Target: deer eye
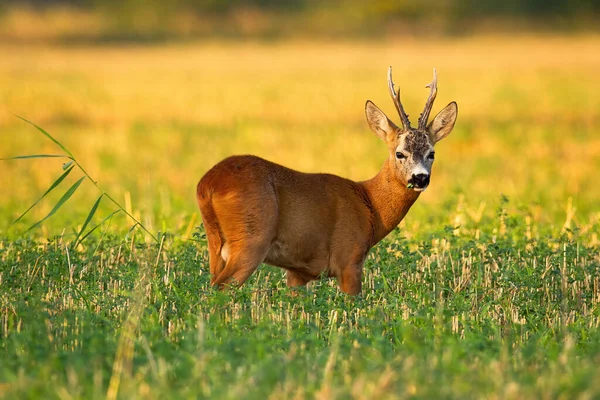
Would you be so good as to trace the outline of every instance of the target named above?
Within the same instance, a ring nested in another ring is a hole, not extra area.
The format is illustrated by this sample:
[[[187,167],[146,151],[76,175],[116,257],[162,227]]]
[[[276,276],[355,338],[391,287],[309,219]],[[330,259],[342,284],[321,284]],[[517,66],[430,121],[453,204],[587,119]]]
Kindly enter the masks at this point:
[[[396,152],[396,155],[397,159],[402,160],[402,159],[406,159],[407,157],[406,155],[400,152]]]
[[[433,151],[429,153],[428,158],[428,159],[433,160],[435,159],[435,151],[434,153]]]

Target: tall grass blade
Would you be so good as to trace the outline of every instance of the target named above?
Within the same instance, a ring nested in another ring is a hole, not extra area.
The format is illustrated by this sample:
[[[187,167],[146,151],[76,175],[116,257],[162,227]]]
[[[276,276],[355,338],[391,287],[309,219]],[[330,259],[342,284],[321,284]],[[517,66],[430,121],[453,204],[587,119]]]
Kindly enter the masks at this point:
[[[56,144],[68,155],[73,158],[74,158],[73,154],[57,140],[51,135],[43,129],[34,123],[18,115],[14,115],[24,121],[35,127],[35,128],[47,137]]]
[[[105,218],[98,224],[92,228],[83,236],[81,238],[78,243],[81,243],[92,233],[98,228],[104,224],[104,223],[110,219],[116,214],[122,211],[121,209],[117,209],[110,214]]]
[[[63,158],[67,157],[66,155],[56,154],[35,154],[33,155],[17,156],[5,158],[0,158],[0,161],[14,160],[19,159],[24,159],[45,158]]]
[[[55,181],[37,201],[33,204],[13,222],[9,227],[9,228],[16,224],[21,219],[34,207],[48,194],[64,180],[68,174],[72,171],[73,167],[70,167],[58,178]]]
[[[129,237],[129,236],[139,224],[140,227],[141,225],[140,223],[136,221],[136,223],[130,228],[125,237],[125,241],[127,241]]]
[[[77,247],[79,237],[80,237],[93,217],[104,195],[105,194],[101,194],[94,204],[87,217],[82,227],[73,242],[75,247],[76,245]]]
[[[107,193],[102,190],[75,158],[71,152],[56,139],[42,128],[34,123],[16,114],[15,116],[34,127],[63,150],[67,155],[53,155],[43,154],[23,156],[18,156],[6,159],[51,158],[65,157],[71,160],[65,163],[61,166],[65,172],[39,200],[13,222],[12,226],[31,210],[37,203],[64,179],[75,165],[83,172],[84,176],[71,187],[63,196],[48,215],[26,230],[28,231],[38,226],[45,220],[54,214],[72,195],[85,178],[89,179],[102,193],[90,211],[84,225],[76,237],[75,244],[77,244],[77,240],[81,235],[95,213],[102,197],[105,197],[116,205],[122,211],[135,222],[134,226],[130,229],[128,235],[138,226],[151,236],[154,241],[159,242],[158,238],[153,234],[140,222]],[[94,230],[100,225],[98,225],[79,240],[79,244]],[[113,212],[109,217],[115,214]]]
[[[44,221],[53,215],[74,193],[86,177],[82,177],[69,188],[63,195],[48,215],[26,230],[29,231],[40,225]]]

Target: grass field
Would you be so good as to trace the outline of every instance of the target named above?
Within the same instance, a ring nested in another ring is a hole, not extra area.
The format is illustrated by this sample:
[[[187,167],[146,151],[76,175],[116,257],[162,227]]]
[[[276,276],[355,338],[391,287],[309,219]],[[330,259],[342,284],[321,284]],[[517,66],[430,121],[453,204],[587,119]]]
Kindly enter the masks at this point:
[[[31,232],[26,227],[47,215],[66,188],[80,177],[74,172],[18,225],[8,227],[62,172],[60,159],[1,161],[0,172],[0,397],[13,398],[417,398],[600,398],[600,189],[597,176],[600,166],[600,37],[520,37],[365,42],[194,43],[139,47],[64,47],[0,45],[1,157],[61,151],[15,113],[43,127],[68,147],[93,178],[152,232],[160,232],[158,244],[137,230],[126,235],[133,222],[118,215],[76,248],[70,245],[100,192],[87,181],[56,215]],[[438,145],[431,185],[392,234],[374,249],[367,260],[362,295],[353,299],[340,293],[334,280],[319,281],[294,296],[285,287],[282,271],[264,265],[241,290],[219,294],[210,289],[205,241],[194,196],[197,181],[208,168],[227,155],[252,153],[300,170],[330,172],[361,181],[375,175],[386,156],[385,146],[369,131],[364,116],[364,101],[370,98],[396,120],[384,77],[390,64],[407,110],[414,120],[422,109],[434,65],[439,73],[439,93],[434,113],[453,99],[459,103],[459,118],[453,133]],[[103,200],[93,222],[97,223],[115,208]]]

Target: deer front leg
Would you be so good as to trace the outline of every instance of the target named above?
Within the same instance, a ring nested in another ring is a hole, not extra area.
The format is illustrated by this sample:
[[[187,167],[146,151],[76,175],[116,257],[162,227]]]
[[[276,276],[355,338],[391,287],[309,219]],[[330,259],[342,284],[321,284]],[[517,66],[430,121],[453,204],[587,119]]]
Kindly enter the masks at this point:
[[[286,280],[287,286],[291,288],[295,287],[306,286],[309,282],[312,279],[308,279],[302,274],[292,270],[287,270],[286,273]]]
[[[362,286],[362,276],[363,266],[368,250],[361,246],[357,246],[353,248],[344,248],[344,251],[339,251],[331,259],[331,269],[338,280],[339,286],[342,291],[350,295],[356,295],[360,294]]]
[[[358,264],[354,264],[342,269],[338,277],[339,286],[342,291],[350,295],[356,295],[360,294],[362,286],[362,271],[363,267],[362,263]]]

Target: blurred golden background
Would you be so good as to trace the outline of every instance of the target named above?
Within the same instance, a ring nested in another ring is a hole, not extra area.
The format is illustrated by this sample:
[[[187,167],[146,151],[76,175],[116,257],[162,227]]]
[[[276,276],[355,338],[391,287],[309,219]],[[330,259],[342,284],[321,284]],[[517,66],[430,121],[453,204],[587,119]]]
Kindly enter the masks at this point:
[[[521,215],[552,224],[563,224],[568,213],[577,210],[573,221],[580,226],[595,225],[600,218],[598,174],[600,167],[600,37],[594,22],[600,8],[594,1],[383,1],[363,2],[244,0],[218,1],[0,1],[0,107],[1,157],[41,153],[58,153],[60,149],[12,114],[20,115],[38,124],[66,145],[104,189],[123,202],[151,228],[179,232],[199,221],[194,197],[197,180],[215,163],[228,155],[252,153],[303,171],[335,173],[359,181],[375,175],[386,156],[386,147],[369,131],[364,116],[364,102],[370,98],[394,120],[398,120],[386,87],[387,66],[394,66],[394,81],[401,87],[403,103],[414,121],[423,108],[433,67],[439,71],[439,92],[433,114],[454,99],[459,105],[459,118],[454,132],[438,145],[431,185],[403,223],[408,231],[461,207],[470,219],[481,218],[481,213],[494,214],[502,194]],[[19,160],[0,163],[1,232],[42,193],[62,171],[60,160]],[[86,183],[63,210],[44,227],[58,233],[69,222],[81,221],[99,193]],[[61,194],[59,190],[33,212],[31,222],[47,214]]]

